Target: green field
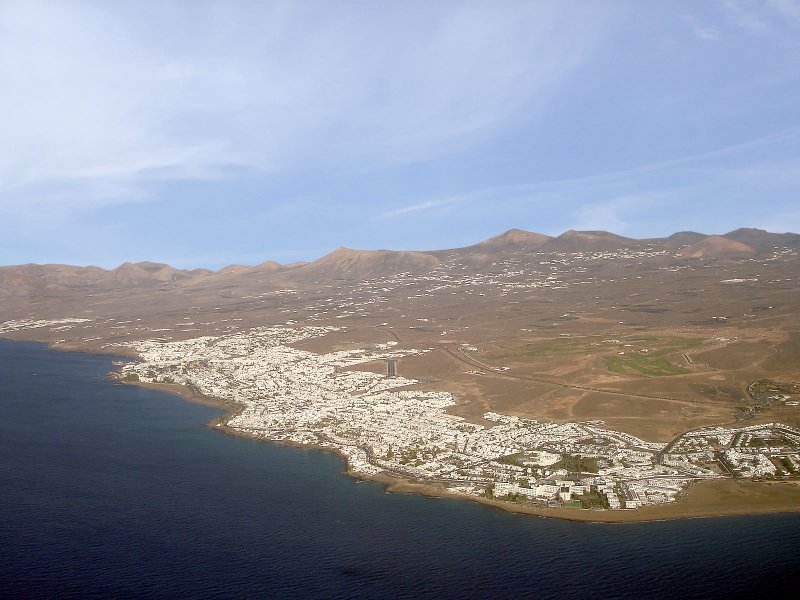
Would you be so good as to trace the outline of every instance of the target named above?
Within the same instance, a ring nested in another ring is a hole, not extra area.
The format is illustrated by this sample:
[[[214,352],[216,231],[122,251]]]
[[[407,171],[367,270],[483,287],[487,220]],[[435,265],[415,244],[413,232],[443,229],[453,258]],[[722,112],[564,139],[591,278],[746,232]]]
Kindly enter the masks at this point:
[[[513,342],[498,344],[497,349],[487,354],[486,358],[493,360],[501,360],[535,358],[543,358],[555,356],[585,355],[589,354],[602,353],[608,350],[608,345],[601,342],[601,336],[591,336],[589,337],[580,337],[548,339],[522,344]]]
[[[531,359],[543,359],[564,356],[606,355],[604,360],[609,371],[622,374],[633,373],[645,376],[655,377],[685,374],[689,370],[671,361],[683,360],[680,354],[701,347],[705,341],[699,338],[672,336],[630,336],[613,341],[601,336],[590,336],[577,338],[549,339],[528,343],[524,345],[500,345],[497,350],[486,355],[488,360]],[[607,355],[610,351],[624,352],[624,354]]]
[[[611,372],[623,374],[627,372],[634,371],[640,374],[648,376],[666,376],[684,374],[688,370],[669,363],[666,359],[660,358],[653,358],[631,353],[624,356],[610,356],[605,358],[605,362],[608,368]]]
[[[703,343],[703,339],[672,336],[666,337],[648,336],[634,338],[627,342],[635,345],[636,350],[630,350],[621,355],[606,356],[605,360],[606,366],[611,372],[623,374],[632,372],[647,376],[667,376],[684,374],[690,371],[686,368],[670,362],[669,358],[673,355],[700,347]],[[648,352],[642,352],[646,348]]]
[[[569,472],[578,473],[597,473],[598,467],[598,461],[597,457],[585,457],[569,455],[564,455],[562,459],[550,467],[552,469],[564,469]]]

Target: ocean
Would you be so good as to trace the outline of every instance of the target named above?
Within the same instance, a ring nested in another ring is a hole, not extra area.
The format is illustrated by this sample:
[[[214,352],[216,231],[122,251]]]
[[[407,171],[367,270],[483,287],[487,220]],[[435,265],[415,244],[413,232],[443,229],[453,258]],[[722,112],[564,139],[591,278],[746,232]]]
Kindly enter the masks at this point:
[[[0,341],[0,595],[4,598],[333,598],[737,598],[782,594],[800,582],[800,514],[713,518],[617,525],[578,523],[513,514],[465,501],[386,493],[381,485],[345,477],[343,460],[332,454],[228,436],[206,425],[219,411],[159,391],[117,384],[104,378],[113,369],[111,357],[53,351],[40,344]]]

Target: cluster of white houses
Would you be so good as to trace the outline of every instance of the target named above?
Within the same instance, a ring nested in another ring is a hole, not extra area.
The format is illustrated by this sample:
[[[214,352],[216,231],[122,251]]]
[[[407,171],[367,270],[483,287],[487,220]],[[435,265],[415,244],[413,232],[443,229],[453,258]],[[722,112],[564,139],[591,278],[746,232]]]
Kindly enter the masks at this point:
[[[78,324],[91,322],[93,319],[83,318],[40,319],[25,318],[27,319],[11,320],[0,323],[0,333],[6,333],[16,331],[29,329],[48,328],[52,331],[59,331],[72,328]]]
[[[392,361],[424,350],[399,350],[393,342],[356,350],[319,354],[297,349],[291,344],[330,333],[332,327],[280,326],[184,340],[149,340],[126,343],[140,354],[142,362],[124,365],[120,378],[184,384],[201,393],[238,403],[243,408],[228,420],[227,426],[256,437],[329,447],[345,455],[352,473],[366,476],[383,473],[440,484],[453,492],[526,502],[556,504],[580,501],[587,505],[615,508],[630,508],[673,501],[690,481],[733,476],[756,477],[796,473],[800,464],[800,431],[779,423],[734,429],[713,427],[687,433],[668,444],[647,442],[628,434],[603,428],[601,422],[575,423],[544,422],[488,412],[478,424],[446,412],[454,403],[450,393],[421,390],[414,380],[351,368],[372,361]]]
[[[286,308],[283,312],[299,318],[304,322],[326,322],[333,318],[338,319],[383,315],[389,310],[397,310],[398,299],[410,303],[423,303],[429,298],[457,295],[463,298],[493,294],[507,296],[533,289],[554,290],[598,282],[585,264],[598,261],[625,260],[642,260],[669,255],[669,251],[646,247],[589,252],[512,252],[510,256],[486,265],[479,271],[455,258],[447,259],[426,273],[401,272],[386,276],[375,277],[359,282],[349,282],[346,287],[324,286],[316,292],[318,297],[302,308]],[[254,296],[243,296],[243,300],[263,302],[265,297],[273,295],[296,296],[296,290],[285,289]],[[605,284],[614,280],[603,280]]]

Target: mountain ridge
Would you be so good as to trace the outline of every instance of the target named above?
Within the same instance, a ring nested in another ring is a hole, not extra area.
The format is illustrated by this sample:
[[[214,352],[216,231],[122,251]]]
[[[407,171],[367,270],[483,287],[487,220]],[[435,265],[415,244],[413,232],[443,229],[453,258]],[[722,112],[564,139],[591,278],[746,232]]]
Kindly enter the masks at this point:
[[[254,282],[311,283],[326,280],[364,280],[372,277],[407,272],[423,275],[450,258],[460,258],[473,268],[484,268],[498,257],[511,253],[525,256],[536,253],[604,252],[645,245],[660,247],[687,258],[729,259],[773,251],[777,247],[800,247],[800,233],[775,233],[753,228],[741,228],[721,235],[708,235],[691,231],[678,232],[664,238],[635,239],[604,231],[584,231],[568,230],[556,237],[520,229],[511,229],[467,247],[426,251],[402,250],[359,250],[342,246],[313,261],[282,264],[269,260],[253,266],[229,265],[216,271],[205,269],[187,270],[156,262],[125,262],[110,270],[95,266],[79,266],[59,264],[33,264],[0,266],[0,295],[7,297],[37,296],[56,291],[87,287],[103,289],[124,289],[142,286],[168,286],[201,281],[220,284],[240,279]]]

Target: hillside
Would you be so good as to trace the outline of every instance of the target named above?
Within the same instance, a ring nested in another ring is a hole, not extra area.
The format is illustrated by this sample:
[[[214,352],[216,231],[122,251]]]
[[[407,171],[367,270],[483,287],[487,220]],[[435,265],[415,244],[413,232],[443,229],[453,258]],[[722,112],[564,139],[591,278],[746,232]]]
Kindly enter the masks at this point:
[[[628,247],[638,242],[634,239],[623,237],[606,231],[582,231],[568,230],[557,237],[549,240],[542,247],[550,251],[571,252],[606,251]]]
[[[284,265],[269,260],[254,266],[230,265],[215,272],[206,269],[182,270],[156,262],[124,263],[109,271],[95,266],[44,265],[32,264],[0,267],[0,296],[9,300],[76,297],[91,290],[111,292],[169,286],[176,286],[186,291],[222,294],[226,297],[276,287],[312,286],[322,282],[359,281],[402,274],[424,275],[444,264],[457,264],[468,271],[494,270],[512,255],[516,261],[538,263],[540,257],[549,254],[611,252],[626,248],[656,248],[692,259],[712,258],[733,260],[744,257],[772,254],[777,247],[800,248],[800,235],[792,233],[777,234],[755,229],[739,229],[723,235],[708,235],[689,231],[679,232],[665,238],[638,240],[603,231],[567,231],[556,237],[517,229],[512,229],[467,247],[444,250],[426,251],[359,250],[342,247],[312,262],[301,262]]]
[[[502,251],[526,249],[539,248],[553,238],[549,236],[538,233],[525,231],[518,229],[511,229],[499,235],[483,241],[469,248],[479,250],[484,252],[489,251]]]
[[[713,257],[726,257],[745,256],[755,254],[756,250],[750,245],[720,236],[708,236],[702,240],[681,250],[681,255],[690,258]]]
[[[434,255],[422,252],[378,250],[357,250],[340,247],[324,257],[296,269],[291,273],[291,278],[301,281],[309,281],[318,279],[333,280],[345,279],[350,280],[362,280],[381,275],[388,275],[408,272],[421,274],[429,271],[441,263]]]

